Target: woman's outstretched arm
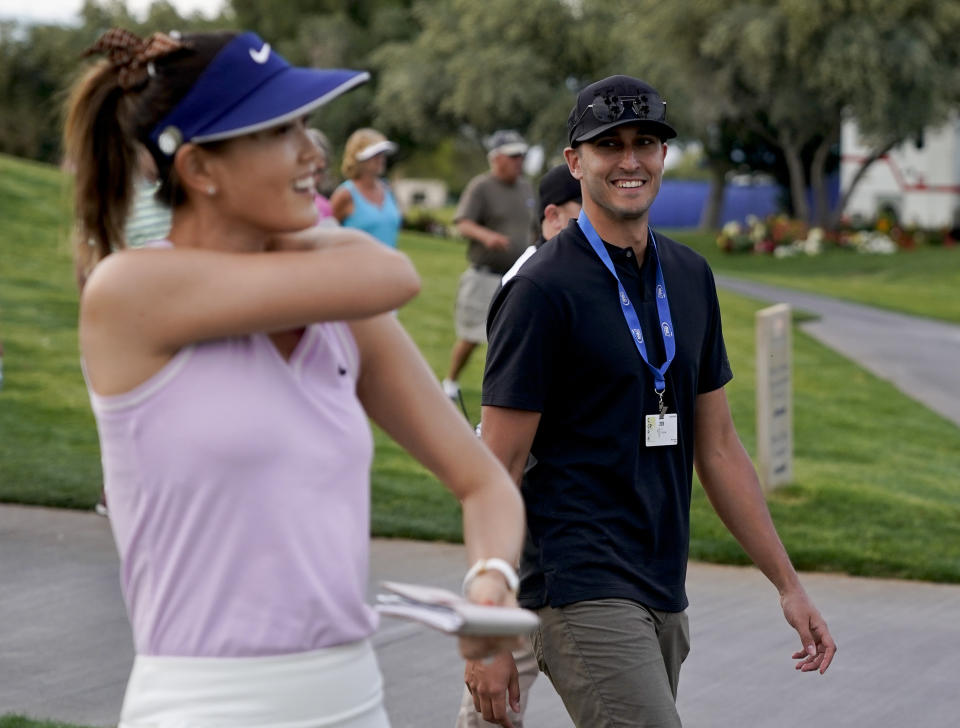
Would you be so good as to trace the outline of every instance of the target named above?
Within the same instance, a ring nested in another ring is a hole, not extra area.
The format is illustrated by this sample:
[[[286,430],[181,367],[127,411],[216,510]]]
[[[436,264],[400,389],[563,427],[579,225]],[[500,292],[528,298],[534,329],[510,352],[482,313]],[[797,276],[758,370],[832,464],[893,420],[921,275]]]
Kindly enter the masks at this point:
[[[443,393],[434,375],[410,338],[393,316],[386,315],[352,323],[351,327],[361,353],[361,372],[358,384],[358,394],[369,415],[399,443],[442,481],[461,502],[463,510],[464,538],[470,563],[483,558],[501,558],[509,564],[517,563],[523,538],[524,514],[519,491],[502,465],[478,439],[470,426]],[[506,581],[498,572],[489,571],[474,580],[470,595],[474,601],[513,605],[515,596],[506,588]]]

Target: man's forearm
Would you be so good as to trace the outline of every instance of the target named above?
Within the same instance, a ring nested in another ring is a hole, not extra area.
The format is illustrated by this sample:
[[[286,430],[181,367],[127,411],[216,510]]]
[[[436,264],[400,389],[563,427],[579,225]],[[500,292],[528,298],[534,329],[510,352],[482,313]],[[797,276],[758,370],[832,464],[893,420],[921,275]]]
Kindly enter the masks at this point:
[[[482,407],[482,420],[481,431],[483,441],[504,466],[516,484],[520,485],[532,444],[540,419],[540,413],[487,406]]]
[[[746,452],[742,452],[716,462],[699,464],[698,474],[711,504],[724,524],[756,565],[774,585],[781,594],[798,585],[798,578],[772,520],[754,468]]]
[[[455,226],[458,233],[462,236],[478,242],[486,247],[489,247],[491,237],[497,235],[496,232],[472,220],[466,219],[462,219],[457,221]]]

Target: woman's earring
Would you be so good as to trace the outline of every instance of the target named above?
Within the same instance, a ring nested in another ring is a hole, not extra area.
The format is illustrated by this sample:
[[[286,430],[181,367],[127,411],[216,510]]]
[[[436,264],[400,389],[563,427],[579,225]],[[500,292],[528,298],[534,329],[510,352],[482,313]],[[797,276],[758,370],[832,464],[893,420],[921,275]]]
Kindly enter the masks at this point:
[[[216,194],[217,190],[216,189],[213,185],[209,185],[206,189],[206,194],[207,192],[208,196],[212,196]]]

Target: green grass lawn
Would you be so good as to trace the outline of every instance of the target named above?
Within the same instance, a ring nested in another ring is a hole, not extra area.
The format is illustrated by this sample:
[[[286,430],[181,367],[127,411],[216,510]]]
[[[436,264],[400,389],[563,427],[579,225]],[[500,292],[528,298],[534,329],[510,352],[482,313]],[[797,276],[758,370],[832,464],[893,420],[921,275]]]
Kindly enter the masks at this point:
[[[920,247],[890,255],[872,255],[834,249],[818,256],[800,256],[778,259],[768,255],[738,254],[725,253],[716,246],[716,234],[665,230],[665,234],[683,241],[708,258],[715,272],[862,303],[888,309],[960,323],[960,248]]]
[[[960,430],[797,330],[795,334],[795,483],[770,495],[770,506],[786,545],[800,568],[960,582]],[[87,508],[94,503],[101,485],[96,433],[79,370],[75,333],[76,305],[68,245],[68,190],[57,170],[0,157],[0,334],[5,346],[5,387],[0,393],[0,501]],[[851,259],[840,254],[811,259],[731,258],[710,250],[712,240],[695,234],[673,233],[709,253],[718,270],[761,278],[769,272],[797,277],[836,277],[848,291],[867,290],[892,306],[904,304],[897,269],[908,270],[927,290],[945,290],[955,285],[954,250],[913,252],[889,257]],[[376,432],[377,451],[373,473],[373,530],[375,535],[460,540],[459,506],[434,479],[380,432]],[[399,313],[439,377],[445,372],[453,339],[452,306],[457,277],[464,267],[463,242],[405,233],[399,245],[414,259],[423,279],[423,293]],[[761,304],[726,292],[721,295],[726,339],[736,378],[727,388],[738,426],[749,452],[754,452],[753,375],[753,314]],[[698,486],[695,490],[691,552],[694,558],[740,564],[746,559],[719,523]],[[472,420],[478,419],[483,350],[479,351],[463,374],[464,396]],[[886,266],[881,274],[854,270],[853,265]],[[923,314],[935,315],[933,297]]]
[[[85,727],[72,724],[44,721],[32,720],[24,716],[18,715],[6,715],[0,717],[0,728],[85,728]]]
[[[53,168],[0,156],[0,313],[0,338],[4,346],[4,389],[0,391],[0,500],[70,507],[90,507],[99,493],[100,468],[96,433],[78,362],[76,330],[76,296],[69,245],[69,191],[65,177]]]

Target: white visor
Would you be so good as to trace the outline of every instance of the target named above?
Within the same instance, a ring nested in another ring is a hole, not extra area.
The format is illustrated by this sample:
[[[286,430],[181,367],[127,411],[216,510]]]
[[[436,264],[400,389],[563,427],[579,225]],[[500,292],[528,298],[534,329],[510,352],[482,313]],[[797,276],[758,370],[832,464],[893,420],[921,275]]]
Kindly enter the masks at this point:
[[[511,142],[495,148],[489,153],[491,157],[498,155],[512,156],[519,155],[525,155],[528,150],[528,145],[522,142]]]
[[[398,146],[393,142],[388,140],[384,140],[368,146],[358,152],[356,156],[357,161],[365,161],[381,153],[392,154],[396,152]]]

